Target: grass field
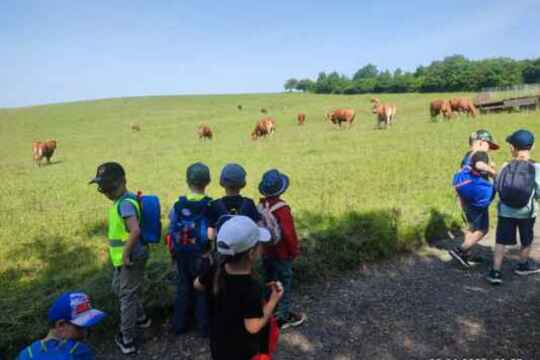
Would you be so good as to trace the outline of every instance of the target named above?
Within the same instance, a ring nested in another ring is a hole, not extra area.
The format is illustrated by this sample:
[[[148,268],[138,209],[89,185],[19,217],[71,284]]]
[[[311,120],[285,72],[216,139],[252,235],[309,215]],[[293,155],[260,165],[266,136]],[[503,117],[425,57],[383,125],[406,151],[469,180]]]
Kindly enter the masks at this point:
[[[356,267],[361,263],[417,247],[446,229],[462,225],[450,181],[467,147],[467,137],[476,128],[489,128],[501,144],[511,131],[523,126],[540,135],[540,113],[492,114],[473,119],[431,122],[428,113],[429,100],[440,97],[449,98],[458,94],[401,94],[381,96],[382,101],[392,101],[399,107],[395,126],[388,130],[375,130],[375,117],[370,112],[369,96],[327,96],[307,94],[156,97],[128,98],[0,110],[0,168],[2,176],[0,212],[0,306],[0,353],[12,353],[20,344],[44,333],[46,326],[46,309],[57,294],[66,289],[84,289],[93,296],[95,305],[114,313],[116,306],[109,290],[110,269],[105,238],[105,219],[109,201],[87,184],[99,163],[110,160],[120,161],[126,169],[129,189],[160,195],[165,214],[178,196],[186,191],[185,169],[193,161],[203,161],[209,165],[213,180],[208,189],[211,196],[222,196],[218,179],[221,168],[228,162],[238,162],[246,168],[248,175],[245,195],[258,198],[257,185],[263,171],[276,167],[289,175],[292,183],[284,198],[291,204],[303,242],[303,256],[298,264],[298,282],[312,280]],[[52,165],[38,168],[31,163],[31,141],[57,138],[58,146]],[[255,142],[248,137],[264,106],[277,121],[277,131],[273,137]],[[352,107],[358,112],[352,129],[336,129],[323,119],[324,112],[335,107]],[[164,247],[154,247],[148,278],[155,279],[169,266]],[[201,143],[196,135],[196,126],[205,121],[214,131],[214,141]],[[158,302],[165,302],[161,286],[150,287],[148,298]],[[510,155],[506,146],[494,154],[494,161],[499,165]],[[296,113],[306,112],[306,125],[296,126]],[[130,123],[138,123],[143,130],[137,133],[130,130]],[[112,328],[116,317],[111,315],[104,328]]]

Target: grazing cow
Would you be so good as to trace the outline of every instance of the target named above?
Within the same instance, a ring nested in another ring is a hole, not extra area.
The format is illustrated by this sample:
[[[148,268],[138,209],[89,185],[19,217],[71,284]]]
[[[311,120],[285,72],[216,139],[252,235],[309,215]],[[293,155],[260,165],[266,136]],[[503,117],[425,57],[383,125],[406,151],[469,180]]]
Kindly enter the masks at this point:
[[[272,135],[275,130],[275,121],[273,118],[269,117],[265,117],[257,122],[254,130],[251,134],[252,140],[256,140],[257,138],[264,137],[269,136],[267,135]]]
[[[332,122],[334,124],[338,127],[341,128],[342,123],[344,122],[348,123],[350,129],[355,116],[355,113],[353,109],[337,109],[333,111],[331,111],[326,113],[326,117],[328,121]]]
[[[298,125],[301,126],[304,124],[305,120],[305,113],[298,113],[297,118]]]
[[[140,125],[136,124],[131,124],[130,127],[132,131],[136,132],[140,132],[141,130],[141,129]]]
[[[32,143],[33,159],[35,163],[40,167],[43,159],[46,158],[48,164],[50,164],[50,160],[53,155],[57,145],[57,140],[48,140],[43,142],[36,141]]]
[[[372,98],[371,101],[373,104],[372,112],[377,115],[377,126],[380,128],[385,127],[383,128],[388,128],[392,123],[396,114],[396,110],[397,110],[396,106],[392,104],[383,103],[382,104],[378,98]]]
[[[268,110],[265,108],[261,108],[261,113],[266,114],[268,113]]]
[[[237,109],[241,111],[243,108],[243,107],[240,103],[238,106],[237,104]]]
[[[470,99],[466,98],[461,98],[459,102],[459,111],[467,114],[467,116],[472,116],[474,119],[479,113],[476,107],[472,101]]]
[[[207,140],[212,140],[213,136],[213,133],[211,129],[206,124],[202,124],[198,127],[197,132],[199,136],[199,140],[204,140],[209,139]]]
[[[433,120],[440,114],[442,114],[444,118],[448,119],[449,120],[454,117],[454,113],[452,112],[452,108],[450,103],[448,100],[444,100],[436,99],[438,100],[433,100],[430,105],[430,111],[432,120]]]

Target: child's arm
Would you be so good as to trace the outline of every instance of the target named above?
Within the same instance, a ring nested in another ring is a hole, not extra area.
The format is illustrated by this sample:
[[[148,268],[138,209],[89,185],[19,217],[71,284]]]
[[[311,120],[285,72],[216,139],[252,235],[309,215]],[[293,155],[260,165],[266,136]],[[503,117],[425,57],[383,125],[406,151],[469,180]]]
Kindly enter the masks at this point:
[[[244,324],[247,331],[251,334],[256,334],[265,326],[272,315],[275,307],[283,294],[283,288],[280,282],[272,282],[267,284],[267,286],[271,286],[272,292],[268,301],[263,307],[263,318],[248,318],[244,319]]]
[[[140,229],[138,220],[136,216],[130,216],[124,219],[124,220],[129,233],[128,238],[124,246],[123,257],[123,264],[126,266],[131,266],[132,264],[130,257],[132,251],[137,241],[139,241],[140,233]]]
[[[276,211],[279,212],[279,221],[281,226],[282,234],[282,239],[287,245],[287,247],[290,257],[294,259],[299,255],[299,244],[294,222],[290,208],[287,206]]]
[[[489,176],[494,178],[495,177],[497,173],[495,169],[486,163],[482,161],[479,161],[475,163],[475,169],[479,171],[483,171],[487,173]]]

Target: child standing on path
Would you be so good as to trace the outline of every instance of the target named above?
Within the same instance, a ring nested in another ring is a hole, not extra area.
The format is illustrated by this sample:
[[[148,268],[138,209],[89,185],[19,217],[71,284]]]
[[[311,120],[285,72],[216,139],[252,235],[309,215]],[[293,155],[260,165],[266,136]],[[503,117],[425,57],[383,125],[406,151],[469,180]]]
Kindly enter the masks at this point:
[[[468,227],[465,231],[464,241],[462,245],[450,250],[448,254],[466,268],[470,268],[470,262],[476,260],[471,256],[470,252],[473,247],[486,236],[489,230],[489,205],[484,207],[476,206],[465,200],[460,198],[462,208]],[[474,173],[479,175],[485,179],[494,178],[497,173],[491,164],[488,154],[489,150],[498,150],[500,146],[495,143],[490,132],[484,129],[479,129],[469,137],[470,149],[466,154],[462,162],[462,167],[469,166]]]
[[[273,216],[277,222],[280,241],[275,244],[270,244],[264,248],[263,265],[265,272],[265,282],[278,281],[283,285],[284,293],[275,311],[279,327],[282,329],[301,325],[305,320],[305,315],[301,313],[294,313],[289,310],[293,275],[293,261],[299,256],[299,246],[293,218],[289,205],[279,197],[288,189],[289,181],[288,177],[277,170],[273,169],[266,172],[263,176],[259,186],[259,191],[265,197],[260,199],[260,212],[265,213],[264,208],[267,214]]]
[[[174,305],[174,313],[172,323],[173,329],[176,334],[181,334],[187,332],[192,308],[194,310],[200,335],[204,337],[208,336],[207,298],[205,293],[193,289],[193,280],[210,266],[211,259],[209,253],[211,249],[211,243],[208,235],[208,218],[210,198],[205,194],[205,190],[210,182],[210,170],[205,164],[199,162],[191,165],[187,168],[186,177],[190,192],[184,196],[180,196],[169,213],[170,224],[169,229],[169,234],[172,245],[172,252],[176,262],[178,273],[177,295]]]
[[[87,334],[87,329],[99,323],[107,315],[103,312],[92,308],[89,297],[84,293],[80,292],[66,292],[56,299],[50,308],[48,313],[49,331],[47,335],[44,339],[36,341],[21,351],[16,360],[21,360],[62,359],[85,360],[94,360],[94,355],[90,348],[85,343],[79,342],[86,338]]]
[[[113,202],[108,215],[108,228],[109,252],[112,264],[114,268],[112,283],[113,292],[118,296],[120,303],[120,331],[114,339],[123,354],[133,354],[138,350],[135,342],[136,328],[147,328],[151,326],[151,319],[147,317],[142,304],[142,290],[145,266],[149,256],[147,247],[141,243],[140,238],[141,231],[139,223],[141,211],[136,195],[127,191],[125,171],[119,163],[113,162],[108,162],[98,166],[96,176],[89,182],[98,184],[98,191],[102,193]]]
[[[538,268],[529,261],[529,257],[534,236],[534,225],[538,209],[536,202],[540,197],[540,165],[530,160],[530,152],[534,144],[534,136],[529,130],[520,129],[505,139],[509,143],[512,160],[503,166],[496,180],[496,186],[500,201],[497,208],[498,212],[498,220],[496,234],[496,245],[493,266],[485,279],[492,284],[502,284],[501,269],[507,245],[516,245],[516,232],[519,230],[521,246],[519,263],[514,270],[515,274],[522,276],[540,272]]]

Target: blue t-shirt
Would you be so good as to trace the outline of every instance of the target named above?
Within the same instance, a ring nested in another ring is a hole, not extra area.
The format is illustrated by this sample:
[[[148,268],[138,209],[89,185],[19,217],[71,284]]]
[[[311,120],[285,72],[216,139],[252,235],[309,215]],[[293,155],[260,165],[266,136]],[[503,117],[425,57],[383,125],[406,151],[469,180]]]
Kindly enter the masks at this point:
[[[210,203],[209,222],[209,226],[214,228],[221,226],[218,223],[220,219],[223,215],[243,215],[249,217],[256,223],[261,220],[261,216],[259,213],[253,200],[239,195],[232,196],[225,196],[220,199],[215,200]]]
[[[50,360],[54,359],[59,360],[67,359],[80,360],[94,360],[94,355],[90,348],[86,344],[70,339],[66,340],[50,339],[46,341],[40,340],[36,341],[29,346],[22,350],[16,360]]]

